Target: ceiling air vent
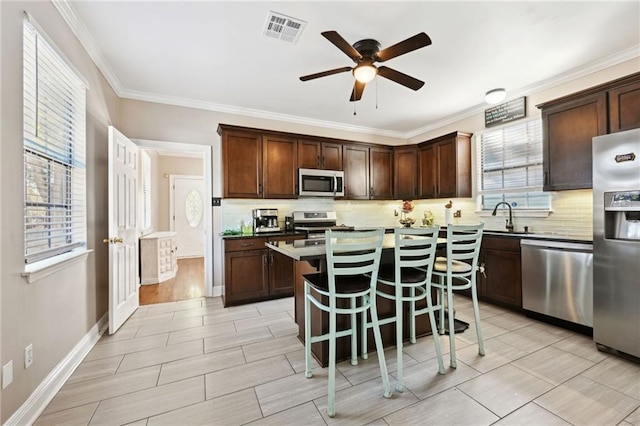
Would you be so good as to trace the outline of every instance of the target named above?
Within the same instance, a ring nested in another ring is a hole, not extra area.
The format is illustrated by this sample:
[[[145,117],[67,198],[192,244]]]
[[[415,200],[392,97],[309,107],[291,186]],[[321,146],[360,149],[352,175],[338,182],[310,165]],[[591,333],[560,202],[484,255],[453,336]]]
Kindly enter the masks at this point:
[[[267,17],[263,33],[267,36],[294,43],[296,43],[306,25],[306,22],[271,11],[270,11]]]

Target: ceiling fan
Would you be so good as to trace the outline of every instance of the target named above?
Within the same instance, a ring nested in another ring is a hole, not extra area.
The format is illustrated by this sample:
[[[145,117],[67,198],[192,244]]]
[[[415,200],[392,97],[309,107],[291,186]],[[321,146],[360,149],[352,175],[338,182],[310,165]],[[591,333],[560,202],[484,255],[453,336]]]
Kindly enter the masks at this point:
[[[379,42],[372,39],[361,40],[351,45],[335,31],[327,31],[320,33],[356,63],[356,67],[342,67],[300,77],[300,81],[306,81],[335,74],[351,71],[355,78],[355,82],[350,99],[351,103],[361,99],[366,83],[370,82],[377,74],[413,90],[418,90],[423,86],[424,82],[405,74],[385,66],[375,67],[374,62],[383,62],[426,46],[432,43],[428,35],[423,32],[382,50]]]

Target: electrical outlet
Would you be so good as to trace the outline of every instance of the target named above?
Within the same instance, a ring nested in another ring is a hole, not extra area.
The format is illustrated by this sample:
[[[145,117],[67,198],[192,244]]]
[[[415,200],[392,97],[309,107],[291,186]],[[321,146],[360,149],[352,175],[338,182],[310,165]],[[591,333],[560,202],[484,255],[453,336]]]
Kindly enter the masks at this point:
[[[3,391],[5,389],[12,383],[13,379],[13,364],[12,360],[5,364],[2,368],[2,387]]]
[[[24,367],[25,369],[30,367],[33,362],[33,346],[34,345],[30,344],[24,349]]]
[[[460,218],[461,216],[461,210],[457,210],[453,213],[453,217],[456,218]]]

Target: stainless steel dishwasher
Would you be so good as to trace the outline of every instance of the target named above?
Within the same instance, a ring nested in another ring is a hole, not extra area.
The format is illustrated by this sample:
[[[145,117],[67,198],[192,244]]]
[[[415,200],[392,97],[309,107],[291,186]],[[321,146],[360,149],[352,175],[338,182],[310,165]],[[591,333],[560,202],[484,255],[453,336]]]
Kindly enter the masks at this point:
[[[593,327],[593,243],[582,243],[555,241],[522,239],[521,244],[522,276],[522,301],[523,309],[589,327]]]

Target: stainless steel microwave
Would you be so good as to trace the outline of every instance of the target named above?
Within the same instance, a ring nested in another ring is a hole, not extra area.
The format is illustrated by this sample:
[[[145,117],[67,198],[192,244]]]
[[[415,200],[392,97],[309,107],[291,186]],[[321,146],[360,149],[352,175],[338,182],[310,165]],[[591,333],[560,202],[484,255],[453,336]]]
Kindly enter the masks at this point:
[[[330,197],[344,197],[344,171],[331,170],[311,169],[299,168],[299,196]]]

